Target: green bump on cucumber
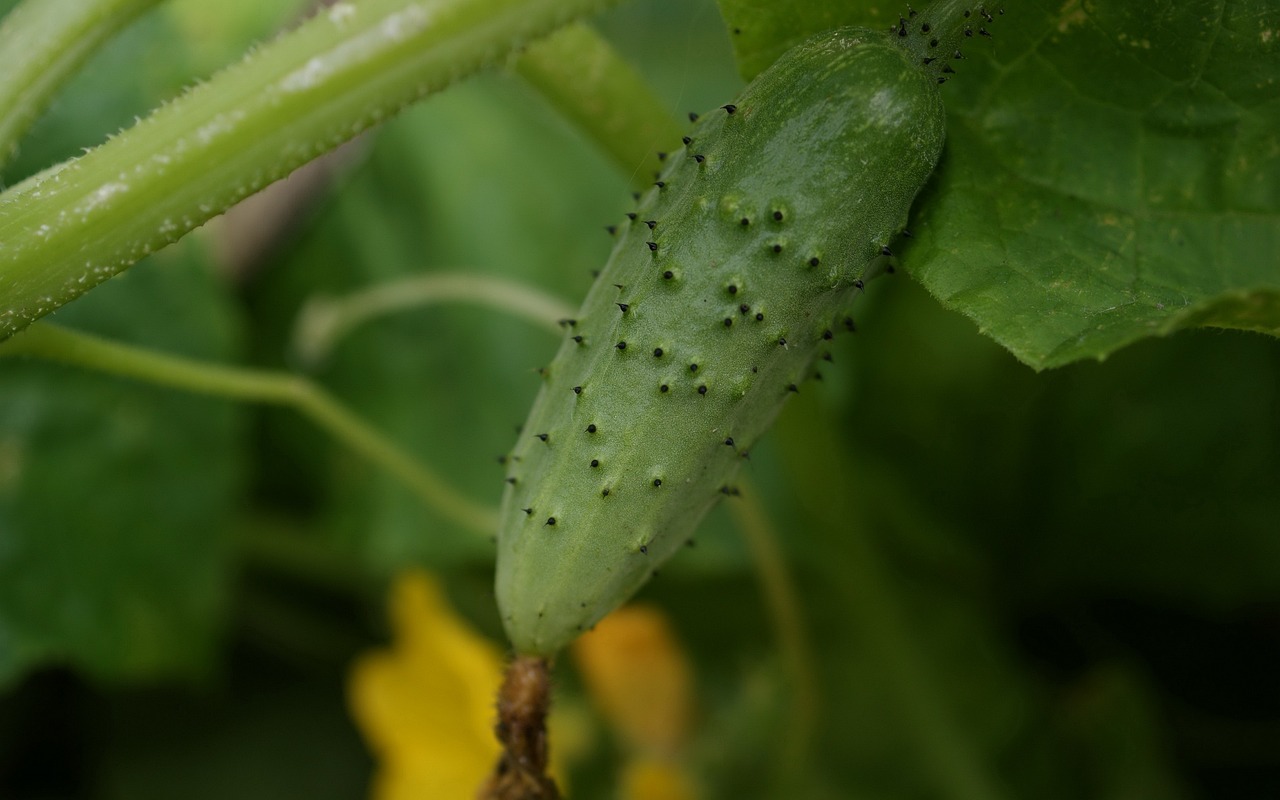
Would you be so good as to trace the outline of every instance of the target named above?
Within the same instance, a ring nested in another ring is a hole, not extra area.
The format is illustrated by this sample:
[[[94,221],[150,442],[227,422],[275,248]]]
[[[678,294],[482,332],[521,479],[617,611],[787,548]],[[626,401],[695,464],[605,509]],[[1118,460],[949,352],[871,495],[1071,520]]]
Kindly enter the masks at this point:
[[[887,33],[847,28],[823,33],[796,47],[753,81],[736,101],[700,116],[682,147],[668,151],[663,172],[616,231],[616,246],[567,334],[510,458],[498,540],[496,592],[501,618],[519,654],[550,656],[632,595],[684,544],[719,497],[733,493],[732,482],[749,448],[766,431],[791,393],[809,376],[830,332],[846,328],[847,310],[892,240],[903,229],[911,204],[936,164],[944,139],[944,110],[934,77]]]

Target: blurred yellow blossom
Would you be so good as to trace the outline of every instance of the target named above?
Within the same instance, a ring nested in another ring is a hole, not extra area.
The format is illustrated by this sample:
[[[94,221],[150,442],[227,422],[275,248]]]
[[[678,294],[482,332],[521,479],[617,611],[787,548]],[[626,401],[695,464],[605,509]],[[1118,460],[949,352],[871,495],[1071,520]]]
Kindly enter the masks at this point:
[[[624,766],[619,783],[619,800],[697,800],[701,795],[685,769],[676,761],[639,756],[631,758]]]
[[[413,571],[402,574],[391,591],[390,614],[395,641],[392,649],[367,654],[355,663],[350,682],[350,698],[353,714],[379,764],[371,796],[377,800],[448,800],[472,797],[498,757],[499,746],[491,731],[494,698],[501,682],[503,662],[497,647],[465,626],[450,610],[439,586],[424,572]]]
[[[370,796],[376,800],[465,800],[472,798],[498,759],[499,746],[493,734],[494,702],[502,678],[503,660],[497,648],[457,619],[434,580],[421,570],[402,573],[391,590],[390,611],[394,641],[391,648],[362,656],[353,667],[349,688],[352,713],[379,763]],[[614,612],[574,646],[573,654],[593,703],[626,744],[617,797],[621,800],[696,800],[700,796],[678,759],[688,735],[693,698],[692,671],[663,614],[651,608],[627,607]],[[553,758],[557,763],[588,748],[587,727],[572,707],[553,712],[549,722]]]
[[[572,645],[572,653],[593,702],[622,739],[628,751],[620,783],[621,800],[691,800],[699,795],[679,759],[689,738],[694,702],[693,671],[665,616],[655,608],[634,604],[614,611]]]

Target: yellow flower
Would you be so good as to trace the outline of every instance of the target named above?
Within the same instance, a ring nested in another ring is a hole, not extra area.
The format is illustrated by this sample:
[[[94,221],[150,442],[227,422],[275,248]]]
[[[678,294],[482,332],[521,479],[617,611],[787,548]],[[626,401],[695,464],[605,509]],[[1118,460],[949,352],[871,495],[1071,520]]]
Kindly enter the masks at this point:
[[[632,605],[617,609],[598,623],[592,631],[580,637],[572,646],[572,653],[588,690],[600,711],[631,748],[670,756],[679,750],[687,738],[693,694],[692,671],[663,614],[650,606]]]
[[[687,744],[694,702],[693,672],[663,613],[651,607],[633,605],[617,609],[574,643],[571,650],[582,678],[597,708],[619,735],[628,750],[619,783],[620,800],[695,800],[700,794],[680,759]]]
[[[637,756],[628,761],[624,766],[619,783],[619,800],[697,800],[701,795],[685,769],[677,762]]]
[[[362,656],[353,667],[349,686],[351,711],[379,763],[371,794],[374,800],[465,800],[472,798],[498,759],[499,747],[492,731],[495,698],[502,679],[503,659],[494,644],[475,633],[454,615],[437,584],[421,570],[402,573],[393,587],[390,605],[394,642],[392,648]],[[650,608],[629,607],[614,612],[574,646],[574,655],[594,705],[626,744],[625,760],[619,780],[619,800],[695,800],[700,796],[679,760],[689,732],[693,695],[692,672],[662,613]],[[556,767],[590,745],[584,741],[587,727],[571,708],[554,710],[549,721],[551,751]],[[552,768],[553,775],[563,776],[564,770]]]
[[[471,798],[495,763],[500,750],[491,730],[494,698],[501,681],[502,659],[494,645],[465,627],[448,606],[439,587],[422,571],[403,573],[393,588],[390,610],[395,641],[394,649],[365,655],[354,666],[350,683],[350,699],[353,715],[374,752],[379,765],[372,793],[374,800],[445,800]]]

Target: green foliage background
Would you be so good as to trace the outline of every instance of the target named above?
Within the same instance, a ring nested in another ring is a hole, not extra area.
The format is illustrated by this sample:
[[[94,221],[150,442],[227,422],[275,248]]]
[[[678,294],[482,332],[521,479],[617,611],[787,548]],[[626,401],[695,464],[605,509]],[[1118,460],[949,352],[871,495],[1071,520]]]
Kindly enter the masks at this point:
[[[806,387],[750,463],[749,475],[782,537],[818,662],[821,719],[813,754],[800,770],[781,761],[775,734],[794,690],[768,626],[756,574],[726,512],[705,523],[698,546],[672,563],[644,595],[663,604],[696,659],[704,730],[697,759],[717,797],[1262,797],[1280,793],[1280,345],[1256,332],[1188,330],[1037,375],[1016,358],[1040,368],[1109,352],[1145,324],[1161,332],[1204,321],[1275,330],[1267,293],[1277,290],[1275,93],[1258,66],[1195,92],[1172,90],[1195,53],[1153,64],[1166,50],[1134,56],[1151,85],[1098,73],[1098,54],[1127,37],[1176,38],[1214,8],[1198,2],[1131,15],[1132,4],[1010,5],[987,55],[972,54],[946,100],[953,107],[948,154],[902,258],[905,274],[873,283],[860,309],[859,333],[838,343],[823,382]],[[383,640],[382,589],[396,569],[423,563],[448,578],[454,600],[483,629],[499,639],[490,586],[492,546],[439,518],[398,485],[288,412],[238,406],[43,363],[0,361],[0,797],[350,797],[364,792],[370,763],[343,709],[343,672],[356,653]],[[467,82],[391,121],[346,152],[290,224],[229,269],[228,244],[247,234],[229,219],[138,265],[56,314],[74,328],[204,359],[303,369],[290,347],[298,310],[315,295],[344,293],[391,277],[459,270],[516,278],[576,303],[611,241],[599,230],[627,210],[630,175],[622,174],[523,83],[505,72]],[[496,505],[502,474],[498,463],[537,388],[535,369],[554,352],[555,339],[490,311],[442,306],[358,329],[313,375],[468,494]],[[144,18],[94,60],[28,137],[6,184],[92,145],[290,18],[290,4],[171,4]],[[763,22],[695,2],[635,1],[595,20],[676,111],[701,110],[728,101],[742,84],[732,56]],[[1187,260],[1164,255],[1184,243],[1199,247],[1206,269],[1175,283],[1107,278],[1109,268],[1165,275]],[[1200,182],[1179,196],[1180,177],[1201,175],[1205,152],[1225,163],[1243,153],[1253,182]],[[575,781],[580,797],[606,796],[611,760],[604,744]],[[1266,4],[1226,3],[1214,17],[1222,31],[1266,22]],[[1138,299],[1121,317],[1081,333],[1120,285]],[[1088,265],[1091,285],[1066,302],[1043,288]],[[1156,314],[1160,291],[1201,292],[1185,316]],[[1123,132],[1155,122],[1167,135],[1131,151]],[[1225,225],[1255,231],[1226,249],[1208,246]],[[1136,160],[1159,166],[1166,183],[1131,176]],[[1045,9],[1100,24],[1061,29]],[[851,4],[851,19],[890,24]]]

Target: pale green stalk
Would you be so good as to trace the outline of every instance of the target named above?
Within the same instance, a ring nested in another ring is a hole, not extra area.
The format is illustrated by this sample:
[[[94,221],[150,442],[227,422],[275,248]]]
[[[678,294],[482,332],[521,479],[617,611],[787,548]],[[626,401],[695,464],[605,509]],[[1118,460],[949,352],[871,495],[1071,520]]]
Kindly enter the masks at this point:
[[[825,419],[820,421],[818,408],[811,405],[803,409],[793,408],[779,420],[779,438],[788,457],[806,477],[792,485],[800,500],[827,530],[838,532],[838,545],[818,566],[825,572],[823,579],[837,589],[852,630],[863,641],[865,657],[878,668],[889,700],[895,707],[912,749],[911,757],[933,785],[931,796],[953,800],[1003,800],[1007,797],[960,720],[954,718],[933,669],[914,633],[907,609],[884,558],[867,527],[869,521],[855,510],[857,501],[849,486],[853,485],[862,493],[874,492],[874,479],[851,481],[853,471]],[[825,470],[811,470],[808,464],[828,464]]]
[[[99,47],[143,12],[158,4],[161,0],[27,0],[14,7],[0,22],[0,122],[0,166],[4,165],[16,151],[19,140],[45,109],[56,92]]]
[[[417,494],[424,503],[458,525],[488,537],[496,526],[496,512],[473,503],[314,383],[294,374],[215,365],[121,344],[47,324],[39,324],[0,345],[0,356],[28,355],[208,395],[293,408],[365,458],[383,468]]]
[[[537,324],[554,333],[558,331],[560,320],[572,316],[573,308],[557,298],[526,285],[500,277],[461,273],[435,273],[385,282],[341,297],[316,297],[309,300],[298,315],[293,340],[293,349],[306,364],[315,364],[324,360],[338,342],[356,328],[372,320],[391,314],[446,302],[472,303],[507,312]]]
[[[555,110],[580,129],[606,152],[636,188],[651,186],[654,174],[662,165],[657,152],[679,148],[683,129],[673,117],[670,110],[648,83],[607,41],[587,25],[572,25],[533,45],[515,63],[516,72],[533,86]]]
[[[819,707],[819,692],[812,647],[807,632],[802,603],[787,564],[787,558],[780,544],[776,529],[755,491],[741,474],[737,480],[742,491],[741,496],[728,504],[729,511],[749,550],[791,686],[790,727],[783,737],[781,762],[790,776],[796,776],[806,769]]]
[[[53,167],[0,194],[0,338],[5,338],[150,253],[174,241],[239,200],[389,116],[411,102],[485,66],[575,18],[609,5],[611,0],[366,0],[335,3],[307,22],[159,110],[129,130],[81,158]]]
[[[853,515],[839,516],[843,503],[836,503],[827,521],[839,520],[844,537],[845,558],[840,561],[838,572],[827,577],[838,586],[853,622],[879,666],[913,744],[922,769],[932,774],[936,796],[955,800],[1004,800],[1005,795],[977,753],[977,746],[967,737],[964,724],[952,716],[930,665],[913,634],[907,612],[882,557],[867,530],[846,521]]]

